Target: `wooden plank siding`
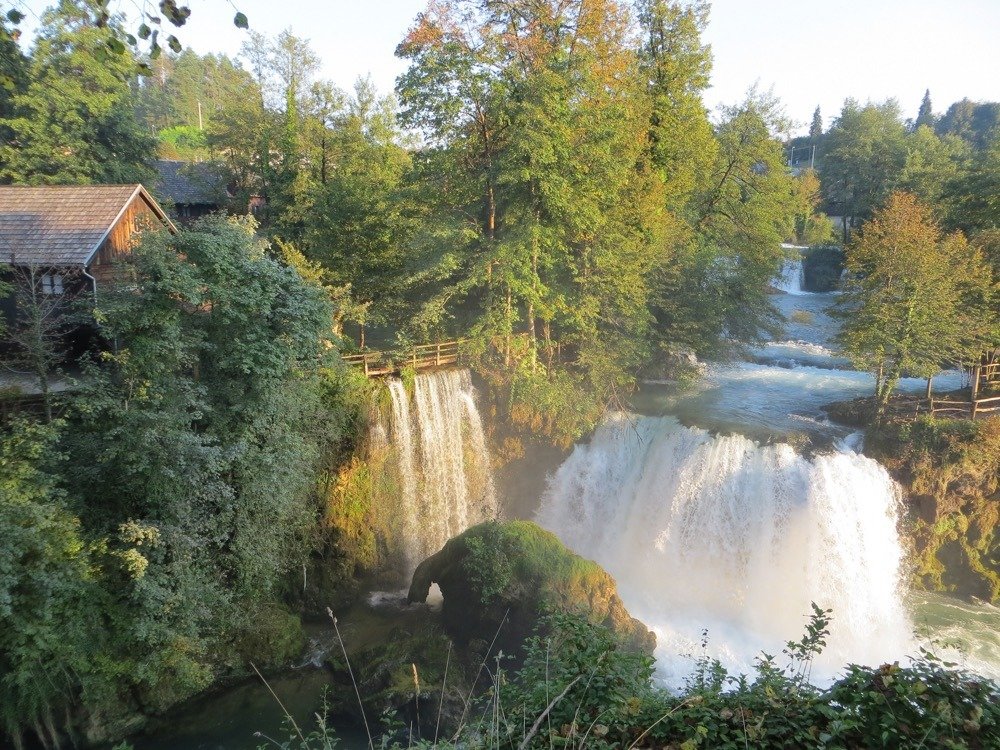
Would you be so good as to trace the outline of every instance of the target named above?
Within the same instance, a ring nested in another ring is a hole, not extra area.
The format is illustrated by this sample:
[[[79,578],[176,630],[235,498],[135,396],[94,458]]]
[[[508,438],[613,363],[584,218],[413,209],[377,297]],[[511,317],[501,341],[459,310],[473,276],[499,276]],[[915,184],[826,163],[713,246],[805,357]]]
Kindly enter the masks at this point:
[[[89,271],[99,283],[120,280],[119,261],[128,257],[141,237],[141,232],[162,224],[153,208],[139,194],[127,207],[113,227],[92,260]]]

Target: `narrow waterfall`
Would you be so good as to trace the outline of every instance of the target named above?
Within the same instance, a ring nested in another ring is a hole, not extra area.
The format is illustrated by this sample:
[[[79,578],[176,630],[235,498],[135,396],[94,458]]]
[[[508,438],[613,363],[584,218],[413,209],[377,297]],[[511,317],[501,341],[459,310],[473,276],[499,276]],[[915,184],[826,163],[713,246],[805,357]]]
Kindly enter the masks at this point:
[[[804,280],[803,261],[800,259],[786,261],[783,266],[781,273],[774,285],[777,289],[787,294],[794,295],[809,294],[804,289]]]
[[[388,382],[392,405],[389,428],[382,427],[389,436],[399,480],[399,513],[397,519],[407,574],[426,557],[435,552],[450,538],[474,524],[495,516],[497,507],[488,451],[469,371],[451,370],[415,376],[412,403],[402,381],[394,378]]]
[[[578,446],[552,479],[538,515],[539,523],[557,534],[571,549],[597,560],[615,576],[627,608],[657,633],[658,670],[668,684],[680,684],[693,665],[684,655],[699,655],[703,629],[708,631],[708,652],[735,673],[748,673],[762,651],[778,654],[786,642],[801,637],[812,602],[834,611],[830,642],[813,673],[821,678],[850,662],[876,663],[906,656],[912,630],[902,599],[903,550],[897,532],[898,489],[880,464],[850,450],[806,459],[787,444],[762,446],[742,436],[715,437],[703,430],[684,427],[671,417],[654,418],[620,414],[609,417],[587,445]]]

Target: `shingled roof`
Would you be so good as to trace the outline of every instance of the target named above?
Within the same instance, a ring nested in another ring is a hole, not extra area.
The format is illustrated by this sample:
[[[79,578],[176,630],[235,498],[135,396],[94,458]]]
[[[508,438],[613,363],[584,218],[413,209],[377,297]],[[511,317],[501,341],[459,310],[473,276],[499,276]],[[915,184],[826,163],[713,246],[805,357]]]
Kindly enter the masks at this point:
[[[64,267],[87,266],[119,219],[133,200],[144,200],[166,226],[175,232],[173,225],[156,202],[140,184],[126,185],[58,186],[0,186],[0,262],[7,265]]]
[[[155,165],[159,175],[154,187],[154,192],[162,200],[178,204],[220,205],[228,197],[226,193],[226,177],[222,170],[213,164],[202,162],[187,162],[171,160],[156,160]]]

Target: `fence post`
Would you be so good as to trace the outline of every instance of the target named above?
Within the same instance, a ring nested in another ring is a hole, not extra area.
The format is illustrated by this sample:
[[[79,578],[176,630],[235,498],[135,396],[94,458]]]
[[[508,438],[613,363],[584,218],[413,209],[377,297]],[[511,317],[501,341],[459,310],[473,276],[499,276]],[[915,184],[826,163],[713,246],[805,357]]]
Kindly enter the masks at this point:
[[[971,406],[971,418],[974,420],[977,414],[977,408],[978,404],[976,399],[973,399]]]
[[[441,365],[441,344],[439,340],[436,345],[436,365],[439,366]]]
[[[981,374],[981,365],[976,365],[973,369],[973,373],[971,387],[971,397],[974,402],[978,396]]]

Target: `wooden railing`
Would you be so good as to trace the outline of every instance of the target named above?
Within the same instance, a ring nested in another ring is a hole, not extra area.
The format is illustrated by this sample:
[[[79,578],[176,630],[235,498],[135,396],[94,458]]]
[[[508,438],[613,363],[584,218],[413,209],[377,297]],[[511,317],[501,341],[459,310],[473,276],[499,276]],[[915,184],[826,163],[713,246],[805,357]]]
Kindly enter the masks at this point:
[[[414,346],[407,352],[396,354],[378,351],[370,351],[342,356],[343,361],[349,365],[362,369],[367,377],[379,377],[398,373],[401,369],[408,366],[416,370],[458,364],[462,339]]]
[[[1000,396],[985,398],[978,398],[970,400],[929,399],[929,406],[931,415],[946,414],[957,416],[967,415],[974,420],[978,416],[983,416],[1000,411]]]
[[[1000,378],[1000,363],[990,363],[992,364],[981,365],[979,368],[979,376],[981,381],[988,384]]]

